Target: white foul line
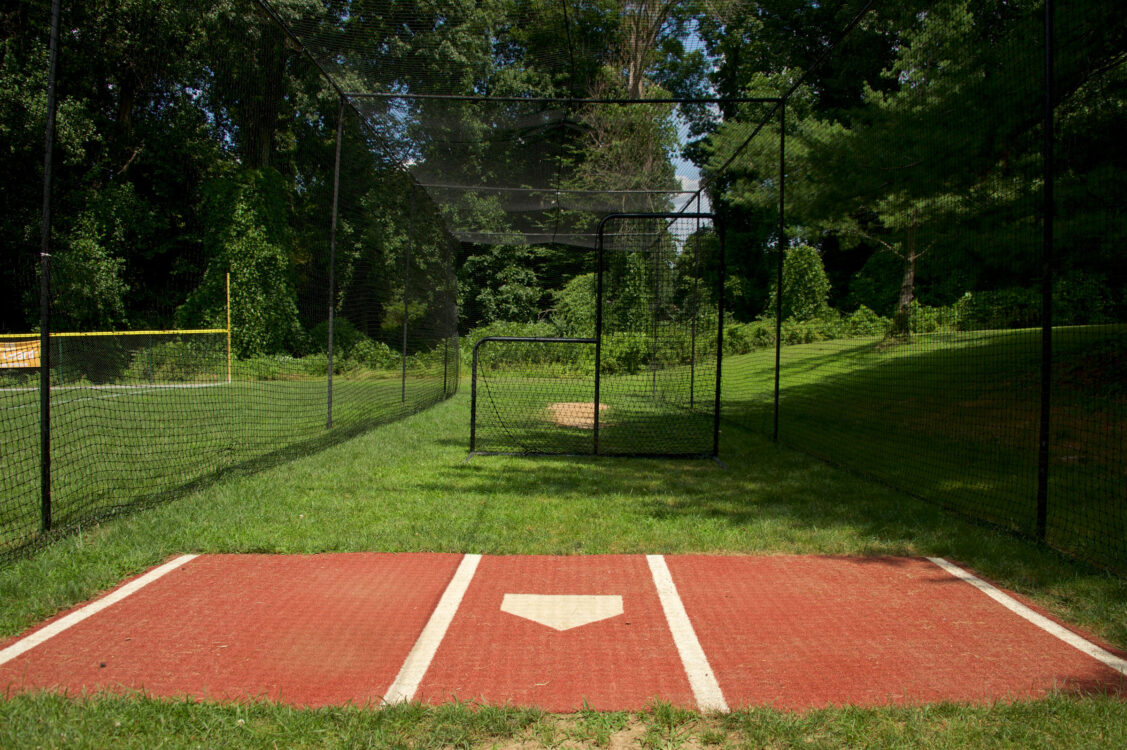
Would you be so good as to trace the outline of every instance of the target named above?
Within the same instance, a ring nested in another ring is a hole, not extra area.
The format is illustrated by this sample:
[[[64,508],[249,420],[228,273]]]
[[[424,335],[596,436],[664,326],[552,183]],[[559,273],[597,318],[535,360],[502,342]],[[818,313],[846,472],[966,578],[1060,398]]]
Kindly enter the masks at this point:
[[[729,709],[718,683],[692,626],[663,556],[659,555],[647,555],[646,557],[662,606],[668,624],[692,690],[700,710],[727,712]]]
[[[389,704],[412,701],[420,683],[431,663],[456,613],[474,575],[481,558],[480,554],[467,554],[463,558],[431,616],[404,662],[398,674],[384,696],[384,702]]]
[[[1029,608],[990,584],[942,558],[926,558],[956,578],[971,584],[1006,608],[1052,635],[1122,674],[1127,675],[1127,661],[1096,645]]]
[[[118,602],[168,573],[196,558],[196,554],[187,554],[176,558],[156,568],[111,592],[105,596],[57,620],[25,637],[0,651],[0,665],[4,664],[97,613]]]

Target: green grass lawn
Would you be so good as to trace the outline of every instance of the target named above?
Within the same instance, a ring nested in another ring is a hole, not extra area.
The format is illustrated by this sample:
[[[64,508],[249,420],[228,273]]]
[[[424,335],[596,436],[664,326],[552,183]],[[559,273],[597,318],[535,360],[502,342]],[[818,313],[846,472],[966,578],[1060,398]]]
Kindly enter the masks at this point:
[[[787,444],[956,510],[1030,535],[1035,532],[1040,404],[1040,330],[1004,332],[975,332],[914,336],[910,343],[890,345],[878,339],[833,341],[782,349],[779,439]],[[1047,529],[1046,540],[1053,546],[1127,575],[1127,390],[1127,326],[1058,329],[1055,335]],[[774,353],[761,351],[724,360],[724,414],[728,420],[764,435],[771,435]]]
[[[464,394],[435,408],[281,465],[245,474],[234,472],[198,492],[98,525],[0,569],[0,634],[11,635],[178,552],[458,551],[555,554],[716,552],[940,555],[958,561],[1113,642],[1127,645],[1127,581],[1089,569],[999,530],[967,523],[943,511],[737,429],[725,428],[721,450],[728,468],[703,460],[478,457],[466,463],[469,400]],[[524,709],[408,706],[379,712],[348,708],[305,711],[271,704],[233,706],[106,696],[78,699],[35,694],[0,701],[0,746],[269,747],[398,747],[610,745],[614,741],[642,747],[840,745],[951,747],[1007,746],[1104,747],[1127,742],[1127,704],[1114,698],[1061,696],[992,707],[934,706],[862,710],[847,708],[793,715],[762,709],[708,717],[660,706],[638,714],[582,714],[562,718]]]
[[[759,432],[770,413],[770,374],[768,354],[751,354],[743,362],[744,384],[730,377],[730,406],[752,430],[723,423],[720,452],[727,468],[706,460],[480,457],[467,461],[470,390],[425,412],[365,432],[345,426],[331,439],[297,435],[294,452],[282,451],[274,461],[232,461],[226,471],[163,501],[83,530],[0,567],[0,636],[10,636],[173,555],[188,552],[436,551],[523,554],[665,553],[805,553],[942,556],[957,561],[1120,647],[1127,646],[1127,581],[1073,561],[996,527],[977,525],[930,504],[766,440]],[[692,747],[1127,747],[1127,702],[1117,698],[1065,696],[987,706],[943,705],[872,709],[841,708],[794,714],[759,708],[716,717],[659,706],[634,714],[588,712],[562,717],[531,710],[458,704],[434,708],[404,706],[378,711],[349,708],[302,710],[267,703],[233,706],[134,697],[27,695],[0,701],[0,747],[552,747],[585,746]],[[874,342],[857,341],[785,348],[784,439],[827,433],[823,445],[870,462],[869,473],[881,476],[900,465],[895,456],[877,460],[847,442],[849,421],[867,431],[866,411],[910,423],[911,402],[892,386],[905,378],[938,387],[959,380],[934,374],[927,348],[874,351]],[[954,372],[961,357],[968,368],[997,346],[1008,352],[1027,350],[1018,337],[930,343]],[[303,384],[283,384],[260,404],[301,404]],[[929,422],[936,434],[951,429],[948,411]],[[995,398],[1023,392],[1024,384],[999,385]],[[1003,437],[981,438],[1000,454],[1010,448]],[[1079,394],[1069,409],[1093,408]],[[856,359],[850,368],[836,367],[843,357]],[[952,477],[933,476],[935,487]]]
[[[87,386],[58,388],[52,390],[52,521],[61,531],[118,510],[182,495],[228,471],[268,465],[344,440],[358,431],[412,413],[442,397],[443,379],[412,374],[405,394],[399,377],[334,378],[333,431],[326,430],[328,415],[326,378],[148,386]],[[0,481],[4,494],[0,506],[0,554],[24,545],[38,533],[40,498],[38,392],[30,390],[0,389]]]

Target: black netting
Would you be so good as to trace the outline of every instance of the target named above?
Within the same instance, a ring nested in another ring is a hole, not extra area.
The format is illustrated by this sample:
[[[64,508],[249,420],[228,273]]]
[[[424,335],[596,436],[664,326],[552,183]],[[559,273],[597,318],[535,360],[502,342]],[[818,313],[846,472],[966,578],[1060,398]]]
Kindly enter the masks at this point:
[[[474,352],[472,450],[480,452],[707,456],[716,454],[717,359],[720,312],[720,241],[708,216],[611,215],[603,222],[596,251],[581,253],[586,263],[566,287],[567,293],[556,297],[549,324],[539,337],[488,337],[481,339]]]
[[[424,409],[458,391],[456,248],[433,203],[396,162],[373,147],[374,133],[280,25],[256,4],[171,5],[152,16],[112,2],[83,5],[68,11],[60,54],[58,136],[55,149],[49,282],[50,475],[43,487],[39,364],[18,357],[39,357],[38,219],[42,190],[42,105],[36,128],[7,129],[3,172],[21,168],[37,177],[28,186],[4,179],[3,242],[19,251],[13,278],[5,275],[0,343],[0,440],[3,445],[0,556],[53,532],[89,523],[121,509],[174,497],[231,469],[266,465],[328,445],[366,428]],[[25,73],[42,94],[45,82],[47,8],[28,9],[19,44],[10,48],[5,70]]]
[[[1125,224],[1115,204],[1123,154],[1109,128],[1124,124],[1121,105],[1107,107],[1122,76],[1122,38],[1108,31],[1110,4],[1056,12],[1054,166],[1046,183],[1044,7],[1038,3],[1009,7],[940,3],[908,20],[880,3],[788,99],[786,117],[785,261],[779,269],[778,185],[770,181],[780,146],[779,119],[769,123],[724,174],[735,224],[728,229],[735,323],[725,328],[724,415],[727,420],[967,515],[1033,536],[1107,567],[1126,570],[1127,476],[1123,470],[1124,275],[1116,254]],[[882,24],[897,42],[862,96],[846,107],[829,94],[837,73]],[[1046,184],[1054,186],[1052,245],[1046,238]]]
[[[53,331],[122,335],[52,338],[54,388],[61,517],[97,516],[101,495],[120,505],[176,488],[225,467],[324,442],[329,419],[337,436],[421,408],[453,393],[480,340],[474,434],[480,451],[551,453],[595,451],[640,454],[710,454],[720,331],[722,424],[725,440],[751,430],[973,517],[1006,527],[1120,572],[1127,570],[1124,361],[1127,300],[1123,245],[1125,43],[1117,0],[1061,6],[1048,18],[1040,0],[685,4],[305,2],[172,3],[144,15],[132,4],[103,0],[69,9],[62,39],[49,312]],[[0,232],[18,257],[0,292],[0,354],[9,359],[32,352],[39,311],[37,258],[48,7],[34,1],[0,17],[8,36],[0,95],[6,115],[0,162]],[[0,371],[5,497],[0,526],[9,546],[34,537],[39,520],[38,368],[7,364]],[[132,420],[174,471],[87,469],[80,438]],[[231,332],[230,379],[206,380],[199,364],[172,361]],[[600,294],[598,226],[610,213],[714,215],[716,226],[633,217],[607,223]],[[160,437],[162,407],[218,427],[189,439]],[[171,456],[203,445],[217,457],[192,463]]]

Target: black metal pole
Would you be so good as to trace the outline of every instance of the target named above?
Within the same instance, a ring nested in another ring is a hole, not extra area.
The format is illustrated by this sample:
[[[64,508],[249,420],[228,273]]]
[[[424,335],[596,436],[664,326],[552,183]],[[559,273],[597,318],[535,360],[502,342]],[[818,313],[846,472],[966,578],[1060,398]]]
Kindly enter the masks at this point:
[[[474,452],[476,448],[477,377],[478,367],[478,349],[482,342],[480,340],[474,344],[472,352],[471,379],[471,419],[470,442],[470,453]]]
[[[443,252],[443,266],[444,274],[443,293],[442,314],[443,322],[442,329],[444,345],[443,368],[443,400],[447,395],[447,388],[449,357],[449,339],[450,335],[449,308],[449,289],[450,244],[446,241]]]
[[[699,234],[701,221],[697,219],[693,240],[694,248],[692,310],[690,320],[691,348],[690,363],[690,394],[689,403],[691,412],[695,406],[695,357],[696,351],[695,347],[696,339],[697,318],[699,311],[699,301],[698,296],[700,252]],[[700,197],[698,193],[696,200],[697,204],[697,213],[700,214]]]
[[[1042,276],[1041,396],[1036,523],[1036,537],[1045,541],[1047,530],[1049,469],[1051,430],[1051,397],[1053,353],[1052,346],[1052,331],[1053,309],[1052,288],[1054,264],[1054,178],[1053,47],[1053,0],[1044,0],[1044,87],[1043,110],[1043,243]]]
[[[412,183],[409,193],[409,229],[404,270],[403,324],[402,331],[401,368],[401,404],[406,402],[406,382],[408,331],[409,293],[409,279],[411,258],[414,235],[414,225],[415,205],[414,184]]]
[[[327,427],[331,429],[333,420],[333,373],[335,298],[335,262],[338,220],[340,165],[345,102],[342,96],[339,101],[335,151],[330,242],[330,254],[328,288],[328,350],[327,413]]]
[[[651,350],[651,399],[656,401],[657,397],[656,393],[658,358],[658,320],[660,308],[661,286],[661,241],[651,244],[654,248],[654,262],[652,292],[653,296],[651,304],[652,341]]]
[[[596,248],[596,294],[595,349],[594,395],[593,454],[599,456],[600,398],[601,380],[600,380],[603,319],[604,228],[607,217],[598,224]]]
[[[713,457],[719,457],[720,416],[721,418],[721,391],[723,348],[723,337],[725,304],[724,283],[726,272],[726,233],[722,225],[717,225],[720,242],[718,301],[717,355],[716,366],[716,374],[714,400],[713,442]]]
[[[779,436],[780,386],[781,351],[782,343],[782,305],[785,253],[786,248],[785,225],[785,118],[786,105],[784,100],[780,105],[779,192],[778,254],[776,280],[776,302],[775,306],[776,330],[775,362],[773,406],[773,441],[778,442]]]
[[[41,470],[41,497],[40,518],[42,531],[49,531],[52,523],[51,467],[50,394],[50,248],[51,200],[53,169],[53,148],[57,106],[57,91],[58,35],[61,0],[53,0],[52,7],[49,47],[49,66],[47,86],[47,105],[45,135],[43,191],[40,256],[40,426]]]

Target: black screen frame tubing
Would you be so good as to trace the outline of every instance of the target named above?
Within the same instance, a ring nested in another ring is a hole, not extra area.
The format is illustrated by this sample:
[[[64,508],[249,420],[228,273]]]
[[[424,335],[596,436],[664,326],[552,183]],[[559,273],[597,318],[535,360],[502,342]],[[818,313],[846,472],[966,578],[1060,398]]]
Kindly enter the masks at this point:
[[[61,0],[52,0],[49,46],[49,66],[47,86],[47,106],[44,143],[44,165],[40,247],[40,479],[41,486],[40,519],[41,532],[49,532],[52,524],[50,400],[50,249],[53,167],[53,148],[55,136],[57,101],[58,40],[61,9]]]
[[[785,101],[780,105],[779,184],[778,254],[776,274],[775,335],[775,361],[773,407],[773,421],[772,440],[777,443],[779,439],[781,353],[782,341],[782,305],[785,255],[786,247],[785,218],[785,147],[786,107]]]
[[[1052,326],[1053,322],[1054,228],[1055,205],[1054,200],[1054,95],[1053,91],[1054,55],[1053,0],[1044,0],[1044,70],[1042,159],[1043,163],[1043,219],[1041,373],[1041,406],[1039,434],[1036,522],[1035,535],[1041,541],[1046,541],[1047,531],[1049,468],[1051,431],[1051,401],[1053,354]]]
[[[489,342],[557,343],[566,344],[593,344],[598,345],[597,339],[593,338],[547,337],[522,336],[487,336],[476,341],[472,350],[471,395],[471,411],[470,454],[476,453],[476,416],[477,394],[478,354],[482,344]]]
[[[596,104],[623,105],[684,104],[694,105],[707,104],[742,104],[746,103],[775,104],[782,100],[778,97],[750,97],[722,98],[718,97],[633,99],[629,98],[590,98],[498,96],[450,94],[435,94],[392,92],[361,92],[351,91],[342,93],[349,99],[378,99],[441,100],[467,102],[500,103],[554,104],[564,106]]]
[[[338,118],[336,133],[330,241],[330,255],[328,285],[328,312],[327,379],[327,413],[326,428],[333,427],[333,374],[335,306],[335,264],[338,223],[340,165],[342,145],[345,102],[344,97],[339,97]]]

